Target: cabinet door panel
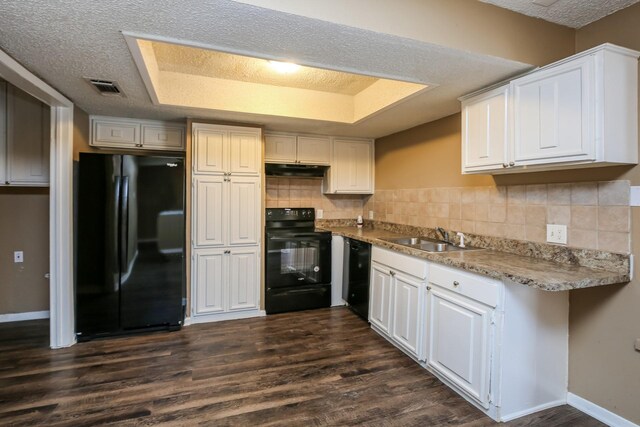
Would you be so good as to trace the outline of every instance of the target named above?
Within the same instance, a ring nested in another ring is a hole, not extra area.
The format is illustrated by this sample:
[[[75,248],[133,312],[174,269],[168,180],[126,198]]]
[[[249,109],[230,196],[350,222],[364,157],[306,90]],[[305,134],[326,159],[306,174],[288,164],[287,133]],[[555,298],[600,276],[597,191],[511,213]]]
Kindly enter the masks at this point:
[[[195,194],[194,195],[195,205],[193,222],[194,232],[194,245],[197,247],[216,246],[221,246],[225,244],[226,238],[227,211],[226,206],[226,183],[223,177],[199,177],[195,178],[194,185]]]
[[[374,263],[372,267],[370,297],[369,321],[383,331],[389,333],[390,322],[391,294],[391,276],[388,270]]]
[[[229,170],[232,174],[249,175],[258,175],[261,169],[261,145],[260,138],[258,133],[247,133],[232,131],[230,134],[230,165]]]
[[[184,150],[184,128],[178,126],[160,125],[142,124],[142,144],[144,148],[159,150],[172,150],[177,151]]]
[[[482,95],[476,99],[467,101],[463,108],[463,170],[477,170],[501,168],[507,161],[508,124],[507,120],[509,91],[507,86]]]
[[[259,301],[258,297],[259,291],[258,264],[259,266],[258,253],[259,248],[250,248],[241,250],[239,249],[232,250],[229,262],[229,279],[228,283],[229,289],[229,311],[235,311],[253,309],[259,308]]]
[[[42,184],[46,186],[49,182],[50,132],[50,108],[28,94],[11,87],[8,93],[7,137],[8,151],[8,180],[11,184],[24,185]]]
[[[517,80],[513,83],[514,91],[514,160],[518,165],[561,162],[580,160],[595,160],[594,140],[590,124],[594,121],[593,104],[593,58],[588,57],[555,68],[546,72],[535,73]]]
[[[373,147],[371,141],[341,140],[336,140],[334,143],[334,161],[332,165],[332,171],[335,181],[334,191],[348,193],[371,192],[373,187],[372,180],[372,155]]]
[[[407,276],[396,273],[395,277],[392,283],[393,295],[393,308],[392,337],[407,350],[416,357],[420,357],[419,351],[420,347],[419,343],[420,331],[422,320],[421,312],[422,302],[422,291],[423,284]]]
[[[462,389],[471,397],[487,408],[489,404],[489,395],[490,309],[459,296],[455,296],[438,290],[434,287],[428,294],[429,329],[428,364]]]
[[[265,135],[265,161],[273,163],[296,163],[296,136],[290,135],[277,135]]]
[[[229,200],[229,245],[253,245],[259,243],[260,229],[260,178],[232,177],[228,183],[230,195]]]
[[[228,148],[226,148],[228,136],[227,132],[218,130],[202,129],[194,128],[194,148],[193,152],[194,158],[194,168],[196,173],[223,173],[227,171],[228,165]]]
[[[330,140],[326,137],[321,137],[299,136],[297,139],[297,160],[303,164],[313,164],[330,165]]]
[[[93,121],[92,133],[93,131],[92,145],[107,147],[133,148],[140,142],[140,125],[134,122],[122,120],[122,121],[115,120],[111,121],[107,119],[97,119]]]
[[[227,275],[227,264],[223,250],[217,250],[215,251],[196,251],[195,256],[195,274],[193,275],[196,281],[193,287],[194,302],[193,314],[210,314],[224,312],[226,307],[224,303],[225,297],[224,289]]]

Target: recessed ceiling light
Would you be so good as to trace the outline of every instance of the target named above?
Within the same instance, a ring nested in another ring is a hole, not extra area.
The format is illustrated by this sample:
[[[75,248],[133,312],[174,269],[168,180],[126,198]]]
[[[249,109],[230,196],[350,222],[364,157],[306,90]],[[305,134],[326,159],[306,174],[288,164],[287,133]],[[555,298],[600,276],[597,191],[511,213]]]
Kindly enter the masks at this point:
[[[276,71],[280,73],[289,74],[297,71],[300,67],[300,66],[294,63],[288,62],[283,62],[270,60],[269,63],[272,68]]]

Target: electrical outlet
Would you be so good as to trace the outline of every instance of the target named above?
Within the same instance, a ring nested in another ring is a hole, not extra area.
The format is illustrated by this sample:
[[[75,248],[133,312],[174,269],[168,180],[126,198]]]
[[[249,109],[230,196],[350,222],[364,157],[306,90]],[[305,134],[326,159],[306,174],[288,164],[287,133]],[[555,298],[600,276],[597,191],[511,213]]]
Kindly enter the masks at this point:
[[[14,251],[14,263],[22,263],[23,261],[23,251]]]
[[[369,210],[368,213],[368,219],[373,220],[374,218],[374,212],[373,210]]]
[[[317,209],[316,212],[316,219],[322,219],[323,217],[323,209]]]
[[[552,243],[567,244],[567,225],[547,224],[547,242]]]

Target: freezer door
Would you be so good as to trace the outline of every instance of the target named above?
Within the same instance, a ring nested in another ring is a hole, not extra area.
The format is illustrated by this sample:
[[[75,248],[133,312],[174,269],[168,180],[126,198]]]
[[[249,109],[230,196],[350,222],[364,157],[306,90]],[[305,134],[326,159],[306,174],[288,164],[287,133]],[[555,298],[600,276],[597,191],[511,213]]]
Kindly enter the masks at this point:
[[[75,198],[76,218],[75,248],[76,252],[76,311],[76,331],[79,339],[93,335],[119,331],[119,284],[120,272],[118,256],[118,238],[120,234],[119,216],[121,188],[121,155],[112,155],[81,153],[78,168],[77,198]]]
[[[184,289],[184,252],[185,236],[184,213],[184,160],[179,158],[138,156],[125,155],[123,159],[122,174],[122,214],[123,224],[120,237],[121,299],[121,325],[124,330],[167,325],[180,325],[183,320],[182,304]]]

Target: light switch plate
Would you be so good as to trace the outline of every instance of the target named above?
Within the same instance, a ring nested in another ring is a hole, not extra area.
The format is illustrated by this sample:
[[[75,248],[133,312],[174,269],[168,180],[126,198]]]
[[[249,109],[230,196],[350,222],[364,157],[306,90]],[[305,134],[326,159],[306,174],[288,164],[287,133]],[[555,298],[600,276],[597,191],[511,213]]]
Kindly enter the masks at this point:
[[[369,210],[368,213],[368,219],[373,220],[374,218],[374,212],[373,210]]]
[[[323,209],[317,209],[316,212],[316,219],[322,219],[323,217]]]
[[[640,186],[631,186],[630,189],[630,206],[640,206]]]
[[[14,263],[22,263],[23,261],[23,251],[14,251]]]
[[[567,226],[565,225],[551,224],[547,224],[547,242],[552,243],[567,244]]]

